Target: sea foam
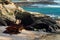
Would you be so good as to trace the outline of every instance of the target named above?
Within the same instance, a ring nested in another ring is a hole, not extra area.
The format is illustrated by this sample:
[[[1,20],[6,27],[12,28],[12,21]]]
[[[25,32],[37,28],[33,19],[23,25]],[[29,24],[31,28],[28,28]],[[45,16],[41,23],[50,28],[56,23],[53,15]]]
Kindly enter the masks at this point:
[[[49,14],[45,14],[55,19],[60,19],[60,16],[59,15]]]
[[[44,4],[33,4],[30,6],[39,7],[51,7],[60,8],[60,5],[56,5]]]

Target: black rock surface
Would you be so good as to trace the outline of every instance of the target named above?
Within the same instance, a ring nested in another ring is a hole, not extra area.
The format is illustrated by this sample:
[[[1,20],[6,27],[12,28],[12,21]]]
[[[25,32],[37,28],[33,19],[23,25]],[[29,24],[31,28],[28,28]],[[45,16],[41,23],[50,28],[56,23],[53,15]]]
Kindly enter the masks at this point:
[[[24,12],[20,14],[20,17],[16,17],[22,20],[22,24],[26,27],[23,27],[28,30],[32,30],[37,29],[38,30],[43,29],[47,29],[44,31],[49,32],[55,32],[58,27],[59,27],[56,22],[55,20],[50,17],[46,16],[42,17],[35,17],[31,14],[27,12]],[[22,17],[21,18],[21,16],[22,16]]]
[[[21,24],[23,24],[24,28],[27,30],[35,30],[36,29],[36,30],[45,29],[46,32],[55,32],[57,28],[60,28],[60,26],[59,25],[57,25],[56,21],[53,19],[51,17],[45,16],[44,17],[37,17],[32,14],[31,14],[27,12],[22,12],[22,13],[20,13],[19,12],[15,15],[16,16],[16,19],[21,20],[22,21]],[[5,21],[7,23],[7,25],[13,24],[14,23],[8,20]],[[4,21],[4,20],[3,20]],[[2,24],[3,24],[3,23]]]

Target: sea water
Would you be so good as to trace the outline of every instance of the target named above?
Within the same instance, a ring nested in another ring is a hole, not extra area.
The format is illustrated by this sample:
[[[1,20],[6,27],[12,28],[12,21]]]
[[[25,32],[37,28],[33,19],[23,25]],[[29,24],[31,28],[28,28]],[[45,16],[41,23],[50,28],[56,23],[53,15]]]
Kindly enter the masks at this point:
[[[37,12],[48,15],[48,16],[56,18],[60,18],[60,5],[52,5],[40,4],[32,4],[34,5],[27,6],[23,6],[22,8],[28,11]]]

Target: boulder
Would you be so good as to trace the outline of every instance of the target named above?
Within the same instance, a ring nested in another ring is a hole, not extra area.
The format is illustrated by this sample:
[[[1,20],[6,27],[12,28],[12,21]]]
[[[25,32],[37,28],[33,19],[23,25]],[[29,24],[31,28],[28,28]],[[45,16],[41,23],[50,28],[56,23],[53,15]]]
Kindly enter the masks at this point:
[[[50,17],[45,15],[46,16],[39,14],[40,15],[36,16],[38,14],[34,13],[36,14],[31,14],[28,12],[25,12],[18,14],[20,16],[15,16],[19,19],[22,20],[22,24],[26,27],[23,27],[28,30],[32,30],[37,29],[38,30],[43,29],[47,29],[44,31],[51,32],[55,32],[58,27],[58,26],[55,20]]]
[[[17,13],[16,15],[16,19],[17,19],[21,20],[23,25],[25,26],[30,25],[34,22],[32,16],[31,18],[31,14],[28,12],[24,12],[20,13]]]

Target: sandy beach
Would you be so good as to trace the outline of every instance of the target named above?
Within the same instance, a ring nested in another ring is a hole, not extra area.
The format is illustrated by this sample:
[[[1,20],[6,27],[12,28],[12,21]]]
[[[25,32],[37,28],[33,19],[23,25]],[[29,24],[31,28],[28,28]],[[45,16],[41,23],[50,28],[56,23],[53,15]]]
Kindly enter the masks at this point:
[[[7,27],[6,26],[0,26],[0,40],[60,40],[60,30],[57,30],[57,32],[56,33],[47,33],[47,32],[44,32],[40,30],[40,31],[28,31],[28,30],[25,30],[23,29],[21,33],[18,34],[6,34],[6,33],[3,33],[6,30]],[[28,10],[26,12],[25,9],[22,8],[20,8],[20,6],[18,7],[18,6],[15,6],[15,4],[8,1],[6,2],[6,1],[1,0],[2,1],[2,3],[0,3],[1,5],[0,5],[1,6],[1,9],[0,10],[1,10],[1,14],[4,14],[0,17],[6,20],[6,19],[13,22],[13,23],[15,23],[17,19],[20,19],[21,16],[21,20],[24,20],[22,21],[25,27],[25,22],[28,22],[26,23],[27,25],[31,25],[27,23],[30,23],[30,21],[31,21],[32,24],[32,21],[30,20],[30,18],[33,19],[31,18],[32,16],[30,15],[31,14],[31,12],[27,12]],[[54,26],[55,24],[54,23],[55,23],[55,21],[48,17],[47,19],[46,15],[43,14],[40,14],[40,12],[41,10],[47,13],[50,13],[50,11],[54,11],[55,12],[55,9],[54,10],[51,10],[51,8],[47,8],[47,9],[45,8],[45,9],[43,9],[43,10],[42,9],[40,10],[40,8],[37,8],[36,9],[34,8],[34,10],[33,11],[36,11],[35,13],[36,15],[34,15],[32,14],[33,16],[38,17],[38,20],[40,16],[42,18],[41,20],[42,20],[42,21],[39,20],[36,22],[38,24],[39,23],[38,29],[39,27],[42,27],[45,28],[46,27],[46,31],[47,31],[48,27],[50,27],[50,26],[52,27],[52,26],[51,26],[53,24],[53,27],[56,27]],[[56,21],[57,23],[60,24],[60,20],[59,21]],[[3,24],[6,22],[0,21]],[[39,12],[38,14],[40,14],[40,15],[37,15],[37,13],[36,12]],[[21,15],[18,14],[19,12]],[[17,16],[17,14],[20,16]],[[27,21],[25,21],[25,18]],[[15,17],[17,17],[16,19]],[[7,24],[9,24],[9,22]],[[39,10],[39,11],[36,10]],[[16,15],[15,15],[16,12]],[[28,18],[29,18],[29,21]],[[35,20],[33,21],[34,22]],[[15,12],[15,11],[17,11]],[[11,13],[13,13],[11,14]],[[28,14],[26,15],[26,14]],[[44,20],[46,20],[44,21]],[[45,21],[47,21],[45,22]],[[50,21],[52,21],[50,22]],[[53,23],[51,24],[51,23]],[[44,27],[44,26],[46,26]],[[28,7],[27,7],[28,8]],[[31,8],[30,9],[31,9]],[[50,9],[50,10],[49,10]],[[30,10],[29,10],[30,11]],[[32,11],[32,10],[31,10]],[[60,12],[60,11],[59,11]],[[33,12],[34,13],[34,12]],[[42,12],[43,13],[43,12]],[[9,13],[9,14],[8,14]],[[37,22],[38,22],[38,23]],[[40,22],[40,23],[39,23]],[[18,23],[17,23],[18,24]],[[40,24],[41,23],[41,24]],[[45,23],[46,23],[46,24]],[[35,24],[34,24],[35,25]],[[41,25],[42,24],[42,25]],[[49,24],[49,25],[48,24]],[[50,25],[51,24],[51,25]],[[41,25],[41,26],[40,26]],[[43,25],[43,26],[42,26]],[[47,25],[48,25],[48,26]],[[37,26],[36,26],[37,27]],[[20,30],[19,30],[20,31]],[[8,31],[9,32],[9,31]],[[10,32],[11,32],[11,31]],[[16,31],[15,31],[16,32]]]
[[[6,27],[4,26],[0,26],[0,40],[60,40],[60,32],[56,33],[48,33],[40,31],[32,31],[22,30],[22,32],[18,34],[11,34],[13,35],[8,34],[4,34],[3,31],[4,31]]]

